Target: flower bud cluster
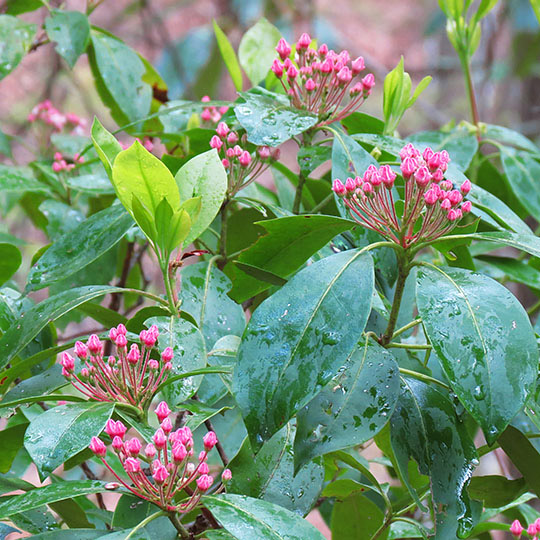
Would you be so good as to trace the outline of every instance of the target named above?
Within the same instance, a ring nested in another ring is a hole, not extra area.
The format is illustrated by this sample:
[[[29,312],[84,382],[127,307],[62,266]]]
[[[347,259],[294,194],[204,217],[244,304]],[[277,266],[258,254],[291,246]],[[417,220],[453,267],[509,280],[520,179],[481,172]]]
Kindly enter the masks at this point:
[[[80,117],[74,113],[62,113],[52,105],[51,100],[45,100],[34,107],[27,118],[29,122],[33,123],[39,120],[52,127],[55,131],[60,132],[64,130],[64,128],[69,127],[72,129],[72,134],[77,135],[83,135],[87,124],[86,119]]]
[[[75,168],[76,164],[80,163],[84,163],[84,158],[77,153],[74,156],[73,160],[69,160],[69,158],[65,158],[59,151],[54,154],[54,160],[52,166],[53,171],[57,173],[63,171],[69,171]]]
[[[74,387],[88,397],[100,401],[125,403],[143,410],[151,401],[158,389],[159,385],[166,380],[172,368],[173,350],[169,347],[164,350],[160,360],[151,357],[160,332],[155,325],[141,332],[139,336],[141,347],[133,342],[128,351],[127,331],[124,325],[110,329],[109,335],[110,341],[116,346],[117,356],[104,357],[104,344],[95,333],[90,336],[86,344],[79,341],[75,344],[74,352],[84,365],[78,374],[75,373],[75,360],[69,353],[64,352],[60,361],[63,375],[70,380]]]
[[[540,533],[540,517],[533,522],[534,523],[529,524],[526,530],[526,534],[530,536],[534,540],[538,540],[538,536]],[[510,533],[516,538],[520,538],[525,529],[521,524],[519,520],[515,520],[510,527]]]
[[[211,124],[217,124],[221,119],[224,114],[228,111],[229,107],[227,106],[215,107],[211,106],[203,109],[201,115],[201,119],[204,123]],[[211,100],[209,96],[205,96],[200,100],[204,103],[210,102]]]
[[[276,48],[279,58],[274,60],[271,69],[281,83],[293,106],[310,111],[319,117],[319,127],[344,118],[359,108],[370,94],[376,80],[371,73],[361,77],[361,72],[365,70],[364,60],[361,56],[353,60],[345,49],[338,54],[323,43],[318,49],[310,48],[312,41],[309,35],[304,32],[297,42],[295,57],[291,59],[291,47],[282,37]]]
[[[266,146],[257,147],[253,154],[247,148],[247,138],[245,134],[240,137],[236,131],[231,130],[225,122],[220,122],[217,127],[216,134],[211,138],[210,146],[218,151],[218,153],[222,159],[222,163],[228,173],[229,195],[233,195],[253,181],[264,171],[269,164],[271,160],[278,160],[280,152],[279,149]]]
[[[333,189],[336,194],[342,197],[352,216],[357,222],[406,248],[416,242],[433,240],[451,231],[463,216],[471,211],[471,202],[463,200],[472,188],[471,182],[466,179],[458,189],[444,177],[450,159],[447,151],[435,152],[428,147],[422,153],[411,144],[407,144],[400,152],[401,163],[400,167],[404,183],[404,201],[402,217],[397,217],[393,188],[397,175],[387,164],[378,168],[371,164],[362,177],[348,178],[345,183],[338,179],[334,180]]]
[[[155,504],[164,510],[186,513],[194,509],[203,494],[210,489],[214,482],[214,478],[210,474],[207,457],[218,441],[216,434],[212,430],[203,437],[204,450],[199,453],[196,460],[192,459],[195,452],[192,432],[189,427],[182,427],[174,431],[169,416],[171,412],[166,402],[162,401],[155,410],[160,424],[151,441],[145,445],[136,437],[125,440],[126,428],[121,421],[108,420],[105,431],[112,440],[112,448],[117,455],[129,480],[125,480],[116,473],[106,461],[107,448],[104,442],[97,437],[92,437],[89,447],[121,484],[137,496]],[[232,478],[230,470],[226,469],[222,473],[222,483],[216,493],[224,489],[224,484]],[[189,495],[187,499],[176,501],[176,496],[183,491]]]

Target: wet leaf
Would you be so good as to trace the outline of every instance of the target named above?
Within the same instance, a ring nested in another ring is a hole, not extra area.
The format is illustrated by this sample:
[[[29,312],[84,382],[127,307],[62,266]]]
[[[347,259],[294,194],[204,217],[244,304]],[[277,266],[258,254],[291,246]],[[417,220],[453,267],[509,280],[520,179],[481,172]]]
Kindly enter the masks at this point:
[[[22,260],[21,254],[19,250],[15,245],[8,243],[0,243],[0,284],[4,283],[11,278],[20,267]]]
[[[415,459],[421,473],[430,475],[434,503],[443,505],[437,513],[437,525],[443,525],[447,515],[454,516],[454,534],[456,524],[461,534],[466,534],[473,525],[472,512],[466,487],[472,475],[473,469],[478,462],[475,447],[464,426],[456,416],[455,409],[445,392],[413,379],[402,379],[400,396],[394,413],[391,418],[391,443],[402,479],[421,507],[423,507],[410,483],[408,468],[409,458]]]
[[[512,502],[523,494],[526,490],[527,485],[524,478],[520,478],[513,480],[508,479],[503,476],[489,475],[491,476],[475,476],[472,478],[468,488],[469,495],[474,499],[481,500],[486,507],[493,508],[501,507]],[[538,458],[536,458],[536,465],[538,465]]]
[[[93,145],[108,175],[112,180],[112,166],[117,155],[122,151],[122,147],[115,137],[108,131],[104,127],[99,120],[95,116],[91,130],[91,137]]]
[[[458,268],[441,268],[430,265],[419,267],[417,274],[417,300],[419,313],[423,320],[424,327],[453,389],[463,404],[482,428],[488,442],[492,444],[524,404],[535,385],[538,362],[538,352],[534,333],[527,314],[517,299],[502,285],[486,276]]]
[[[19,166],[11,166],[0,164],[0,189],[3,193],[10,192],[18,193],[31,192],[49,192],[49,188],[35,179],[33,172],[29,167]]]
[[[243,83],[242,76],[242,72],[235,52],[227,36],[219,26],[215,20],[213,20],[213,28],[221,55],[226,65],[236,90],[241,92]]]
[[[310,401],[333,376],[355,346],[364,328],[370,311],[374,279],[372,259],[368,253],[355,250],[336,254],[312,264],[297,274],[277,292],[262,303],[253,314],[240,346],[233,381],[234,395],[244,417],[252,445],[256,449],[287,423],[290,418]],[[355,290],[355,303],[349,302],[351,290]]]
[[[90,25],[87,17],[82,12],[52,9],[50,17],[45,18],[45,28],[50,39],[57,43],[56,50],[66,61],[72,69],[81,54],[85,51],[90,39]]]
[[[0,50],[0,80],[9,74],[20,62],[32,44],[32,40],[36,32],[36,25],[27,23],[17,17],[9,15],[0,15],[0,43],[2,43]]]
[[[520,133],[503,126],[501,126],[490,124],[486,124],[485,137],[496,140],[502,143],[516,147],[525,150],[534,154],[539,154],[540,150],[532,141]]]
[[[318,119],[314,114],[292,107],[287,97],[258,88],[256,92],[241,92],[240,96],[244,99],[244,103],[237,104],[234,109],[236,117],[248,134],[248,141],[256,145],[263,145],[275,147],[314,126]]]
[[[369,341],[355,349],[345,361],[338,375],[305,407],[299,411],[297,418],[297,433],[294,446],[294,451],[296,466],[300,467],[314,457],[360,444],[372,438],[389,420],[399,394],[399,372],[397,363],[392,355],[373,341]]]
[[[25,434],[25,447],[36,465],[42,478],[49,476],[55,469],[77,453],[89,446],[92,436],[98,436],[111,416],[114,408],[114,403],[98,403],[87,402],[62,405],[51,408],[32,420]]]
[[[238,540],[298,540],[324,540],[322,534],[312,525],[297,515],[277,505],[242,495],[226,494],[212,496],[203,496],[202,503],[207,507],[222,526]]]

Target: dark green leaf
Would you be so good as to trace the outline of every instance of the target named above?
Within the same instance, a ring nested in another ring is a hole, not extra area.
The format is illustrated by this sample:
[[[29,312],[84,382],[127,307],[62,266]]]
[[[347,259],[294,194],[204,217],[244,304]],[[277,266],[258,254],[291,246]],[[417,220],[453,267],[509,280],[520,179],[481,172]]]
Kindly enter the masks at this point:
[[[258,223],[269,232],[264,236],[260,237],[257,242],[239,255],[239,261],[272,273],[284,279],[299,268],[311,256],[324,246],[338,234],[355,226],[354,222],[332,216],[314,215],[302,216],[291,216]],[[232,264],[226,267],[226,271],[231,279],[233,287],[229,295],[238,302],[242,302],[269,288],[270,284],[261,281],[247,274]]]
[[[352,352],[343,365],[338,375],[303,409],[299,411],[297,419],[297,433],[294,446],[295,464],[299,467],[314,457],[338,450],[361,444],[374,436],[389,420],[396,402],[399,390],[399,371],[394,356],[371,340]]]
[[[281,95],[272,93],[262,89],[257,89],[258,94],[245,92],[239,93],[245,102],[236,105],[234,111],[238,120],[247,133],[249,141],[256,145],[265,145],[273,147],[277,146],[312,127],[317,123],[318,118],[314,114],[291,106],[287,98]]]
[[[238,540],[324,540],[323,535],[309,523],[297,515],[275,504],[240,495],[228,494],[222,494],[215,496],[203,496],[202,503],[207,507],[222,526]]]
[[[91,528],[93,524],[89,522],[85,512],[77,503],[74,499],[66,499],[64,500],[49,504],[50,509],[60,516],[60,517],[67,527],[74,529],[83,528]]]
[[[56,50],[67,62],[72,69],[80,55],[84,53],[89,42],[90,38],[90,25],[87,17],[83,13],[76,11],[68,11],[53,9],[50,16],[45,21],[45,28],[50,39],[57,43]]]
[[[28,277],[27,291],[38,290],[67,277],[77,272],[105,253],[120,241],[133,225],[133,221],[130,215],[119,205],[114,205],[93,215],[53,243],[30,271]]]
[[[280,277],[275,274],[249,264],[238,261],[234,261],[233,264],[246,274],[260,281],[268,283],[279,287],[285,284],[287,280]]]
[[[456,515],[457,525],[454,520],[454,533],[457,527],[461,534],[467,533],[472,526],[472,512],[466,486],[477,463],[476,449],[463,424],[457,419],[454,407],[445,393],[422,382],[412,379],[402,379],[401,392],[396,409],[391,418],[391,436],[392,446],[403,481],[418,500],[409,480],[408,464],[411,457],[416,461],[422,474],[430,475],[433,501],[440,505],[437,515],[437,525],[442,525],[447,515]]]
[[[472,478],[468,488],[469,495],[474,499],[483,501],[484,506],[491,508],[496,508],[504,506],[512,502],[523,494],[526,490],[526,482],[524,478],[512,480],[502,476],[490,475],[492,476],[475,476]],[[538,466],[538,454],[536,454],[536,462]],[[514,443],[512,446],[517,447]]]
[[[36,465],[42,477],[46,477],[67,460],[88,446],[92,437],[99,435],[113,411],[114,403],[100,403],[84,402],[57,406],[50,409],[33,419],[26,432],[25,439],[25,447]]]
[[[61,373],[61,368],[59,364],[56,364],[50,368],[20,382],[9,391],[3,398],[1,403],[3,407],[8,405],[12,401],[29,398],[38,397],[51,392],[67,384],[66,378]]]
[[[540,289],[540,271],[533,266],[514,258],[491,256],[486,255],[484,256],[477,256],[476,258],[493,266],[506,274],[511,281],[522,283],[532,288]]]
[[[0,43],[2,43],[0,50],[0,80],[9,74],[20,62],[30,47],[36,31],[36,25],[27,23],[17,17],[9,15],[0,15]]]
[[[486,128],[485,135],[487,138],[494,139],[502,143],[526,150],[534,154],[540,154],[540,149],[535,144],[522,134],[518,132],[502,126],[486,124]]]
[[[206,353],[203,335],[195,326],[183,319],[175,317],[152,317],[145,322],[149,326],[154,324],[158,327],[160,334],[158,340],[159,351],[163,351],[167,347],[172,347],[174,352],[173,362],[173,368],[169,375],[170,378],[206,366]],[[170,406],[174,407],[195,393],[201,382],[202,375],[180,379],[166,386],[163,392]]]
[[[333,510],[331,521],[332,538],[342,540],[370,540],[382,524],[384,520],[384,513],[374,502],[359,493],[354,493],[343,500],[335,502]],[[388,527],[377,536],[378,539],[385,540],[388,536]]]
[[[254,313],[244,335],[238,354],[233,383],[235,398],[243,414],[253,447],[257,449],[284,425],[300,408],[304,407],[333,376],[355,346],[364,328],[370,311],[374,280],[372,259],[368,253],[355,250],[333,255],[310,265],[296,275],[276,293],[262,303]],[[355,303],[349,302],[351,289],[355,291]]]
[[[11,497],[7,500],[0,503],[0,519],[3,520],[15,514],[29,510],[40,506],[46,504],[69,498],[103,492],[106,491],[105,482],[90,480],[82,481],[69,481],[52,484],[29,491],[24,494]]]
[[[73,530],[66,529],[62,529],[46,532],[39,534],[34,534],[32,537],[36,540],[95,540],[103,537],[105,531],[97,529],[90,529],[78,528]]]
[[[538,363],[538,353],[534,332],[526,312],[516,298],[502,285],[486,276],[458,268],[441,268],[430,265],[419,267],[417,274],[417,305],[426,331],[453,389],[463,404],[483,429],[487,442],[492,444],[524,404],[535,385]]]
[[[0,454],[0,473],[4,474],[10,471],[14,459],[22,447],[25,432],[27,428],[28,424],[26,423],[19,424],[9,427],[3,429],[1,433],[2,439],[2,451]]]
[[[8,243],[0,243],[0,284],[4,283],[12,277],[21,265],[22,259],[21,253],[17,247]]]

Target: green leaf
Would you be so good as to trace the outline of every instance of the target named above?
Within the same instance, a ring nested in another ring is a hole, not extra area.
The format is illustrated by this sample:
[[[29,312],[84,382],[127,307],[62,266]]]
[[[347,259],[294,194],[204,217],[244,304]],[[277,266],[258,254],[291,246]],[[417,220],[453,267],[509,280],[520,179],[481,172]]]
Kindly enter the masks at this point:
[[[297,515],[277,505],[242,495],[228,494],[202,496],[202,504],[207,507],[222,526],[238,540],[324,540],[322,534],[312,525]]]
[[[0,48],[0,80],[9,74],[20,62],[32,44],[32,40],[36,32],[36,25],[27,23],[17,17],[9,15],[0,15],[0,42],[2,45]]]
[[[32,420],[26,432],[25,439],[25,447],[43,478],[48,476],[58,467],[73,456],[88,447],[92,436],[97,436],[101,432],[114,409],[114,403],[98,403],[87,402],[83,403],[68,404],[53,407]]]
[[[117,155],[122,151],[122,147],[115,137],[110,132],[106,130],[96,116],[94,119],[91,130],[91,136],[94,147],[98,155],[104,166],[108,176],[112,180],[112,166]]]
[[[273,285],[280,287],[288,281],[286,279],[282,278],[271,272],[262,269],[256,266],[238,261],[233,261],[233,264],[243,272],[248,275],[260,281]]]
[[[523,494],[526,490],[526,482],[524,478],[520,478],[513,480],[508,479],[502,476],[491,475],[489,476],[473,476],[468,487],[468,493],[474,499],[482,501],[485,507],[492,508],[496,508],[504,506],[512,502]],[[536,461],[538,466],[538,454],[536,453]],[[527,462],[532,465],[533,461]],[[515,448],[516,445],[512,443]]]
[[[91,33],[92,53],[89,58],[94,75],[98,80],[98,87],[103,85],[102,97],[109,98],[104,100],[105,104],[110,108],[114,116],[118,116],[115,111],[120,111],[121,118],[114,118],[121,125],[136,121],[148,115],[152,99],[152,90],[149,84],[142,81],[147,69],[135,51],[118,39],[95,30]]]
[[[174,178],[167,167],[156,157],[145,149],[139,142],[135,141],[133,145],[117,155],[112,168],[112,181],[119,199],[127,210],[133,213],[133,197],[135,196],[146,209],[153,215],[162,199],[166,199],[173,211],[180,210],[180,195]]]
[[[338,450],[361,444],[373,437],[389,420],[396,402],[399,390],[399,370],[393,355],[372,341],[367,341],[365,346],[358,347],[349,355],[337,376],[303,409],[299,411],[297,418],[297,432],[294,448],[296,466],[299,467],[314,457]]]
[[[227,188],[227,175],[216,150],[212,149],[196,156],[183,165],[177,173],[175,177],[176,184],[182,201],[195,197],[201,197],[201,208],[199,216],[194,222],[188,237],[184,240],[185,245],[192,243],[211,224],[221,207]]]
[[[269,232],[260,238],[251,246],[239,255],[238,261],[252,266],[275,275],[284,279],[303,265],[307,259],[323,247],[333,238],[342,232],[357,225],[353,222],[332,216],[314,215],[305,215],[301,216],[291,216],[257,222]],[[225,271],[231,279],[233,286],[229,295],[238,302],[242,302],[269,288],[268,280],[264,282],[242,271],[241,267],[231,264],[226,267]]]
[[[472,513],[466,487],[477,461],[476,450],[466,430],[465,425],[457,419],[454,406],[445,393],[436,388],[414,379],[402,379],[401,392],[396,409],[391,418],[391,443],[402,479],[422,508],[415,492],[410,483],[408,468],[409,459],[413,458],[418,464],[420,473],[430,475],[433,501],[438,505],[437,518],[437,525],[442,525],[447,514],[456,516],[459,535],[466,533],[472,526]]]
[[[417,305],[426,333],[430,340],[453,389],[465,407],[482,428],[488,443],[492,444],[524,404],[535,385],[538,365],[538,351],[534,333],[527,314],[517,299],[502,285],[486,276],[458,268],[441,268],[430,265],[419,267],[417,274]]]
[[[512,281],[524,284],[532,288],[539,289],[540,291],[540,271],[535,267],[515,258],[507,257],[502,257],[483,255],[475,258],[493,266],[506,274],[507,277]]]
[[[169,375],[170,378],[206,366],[206,353],[204,339],[201,333],[194,325],[183,319],[171,316],[172,317],[153,317],[146,320],[148,326],[155,324],[159,330],[158,347],[161,352],[167,347],[173,348],[174,356],[172,361],[173,367]],[[180,379],[166,386],[162,392],[171,407],[176,406],[196,392],[202,380],[202,375]]]
[[[496,140],[504,144],[516,147],[517,148],[525,150],[534,154],[540,154],[540,148],[537,146],[529,139],[520,133],[503,126],[494,125],[490,124],[486,124],[484,133],[485,137]]]
[[[7,0],[6,5],[5,12],[10,15],[17,15],[28,12],[33,11],[38,9],[44,5],[42,0]]]
[[[22,259],[21,253],[17,247],[8,243],[0,243],[0,284],[2,284],[9,280],[15,273],[21,265]]]
[[[11,166],[0,164],[0,192],[5,193],[12,192],[16,193],[33,192],[49,192],[49,188],[36,180],[30,168],[26,167]]]
[[[498,439],[498,443],[511,460],[513,464],[523,475],[529,488],[538,496],[540,496],[540,479],[538,475],[538,468],[540,465],[540,455],[529,439],[520,431],[512,426],[508,426]]]
[[[19,513],[27,511],[43,505],[70,498],[75,497],[98,493],[106,491],[105,482],[90,480],[82,481],[68,481],[51,484],[44,487],[34,489],[23,494],[13,496],[3,502],[0,502],[0,520],[4,520],[9,517]]]
[[[182,309],[192,315],[196,321],[205,338],[207,347],[211,348],[219,339],[227,335],[234,335],[241,336],[244,330],[246,322],[242,307],[227,296],[231,283],[227,276],[216,267],[205,262],[200,262],[182,268],[181,273],[182,288],[179,295],[182,302]]]
[[[538,180],[540,177],[540,164],[534,159],[524,152],[517,152],[505,147],[501,147],[501,157],[503,166],[508,182],[509,186],[521,203],[536,220],[540,220],[540,193]]]
[[[263,446],[255,457],[253,453],[247,437],[238,453],[228,465],[234,476],[227,488],[228,492],[242,494],[274,503],[301,515],[306,515],[311,509],[321,490],[324,478],[324,468],[320,462],[312,462],[307,464],[294,475],[293,458],[293,451],[294,429],[289,422],[267,442]]]
[[[27,291],[38,290],[67,277],[77,272],[105,253],[120,241],[132,226],[133,221],[130,215],[119,205],[114,205],[95,214],[55,241],[31,269],[28,276]]]
[[[333,507],[331,523],[332,538],[342,540],[370,540],[375,534],[383,523],[384,519],[384,513],[374,502],[359,493],[354,493],[343,500],[336,501]],[[377,536],[378,539],[385,540],[388,536],[388,527]]]
[[[243,82],[241,69],[235,52],[227,36],[214,19],[213,24],[214,31],[221,55],[226,65],[236,90],[241,92],[242,88]]]
[[[25,431],[28,425],[27,422],[6,427],[2,430],[2,451],[0,454],[0,473],[4,474],[9,472],[12,466],[12,464],[16,456],[22,448]]]
[[[242,38],[239,47],[238,55],[240,64],[254,86],[261,82],[266,76],[274,59],[277,55],[275,48],[281,36],[280,31],[265,18],[261,18],[258,22],[247,31]]]
[[[102,173],[97,173],[95,174],[86,174],[67,178],[66,183],[70,188],[78,192],[81,192],[96,196],[103,195],[115,195],[115,190],[108,177]]]
[[[264,145],[275,147],[314,126],[318,120],[317,116],[311,113],[291,106],[288,100],[285,96],[273,93],[257,87],[256,92],[241,92],[240,95],[246,102],[235,105],[234,111],[238,120],[247,133],[248,141],[256,145]]]
[[[17,401],[23,399],[27,399],[35,397],[39,397],[51,392],[67,384],[66,378],[61,373],[61,368],[59,364],[55,364],[50,368],[20,382],[9,391],[0,402],[2,407],[8,406],[11,401]]]
[[[53,9],[50,16],[45,19],[45,28],[50,39],[57,43],[56,49],[57,53],[63,57],[72,69],[78,59],[85,51],[90,39],[90,25],[87,17],[83,13],[76,11],[68,11]]]
[[[336,254],[314,263],[297,274],[284,286],[260,305],[251,318],[240,346],[233,381],[234,395],[244,417],[252,445],[256,449],[287,423],[292,416],[309,402],[332,377],[354,348],[364,328],[370,311],[374,280],[372,259],[368,253],[356,250]],[[355,303],[349,301],[351,289],[355,291]]]
[[[0,340],[0,369],[5,366],[49,323],[80,305],[93,299],[111,293],[122,292],[122,288],[106,286],[86,286],[65,291],[54,296],[50,297],[23,313],[18,320],[17,325],[12,327],[4,333]]]

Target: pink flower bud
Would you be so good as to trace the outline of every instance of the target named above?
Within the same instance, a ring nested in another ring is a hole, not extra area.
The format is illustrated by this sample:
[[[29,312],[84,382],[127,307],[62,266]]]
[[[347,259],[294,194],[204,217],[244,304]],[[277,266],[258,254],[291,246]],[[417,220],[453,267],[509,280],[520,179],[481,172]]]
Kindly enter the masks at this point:
[[[156,469],[152,475],[153,478],[157,484],[162,484],[165,482],[169,475],[169,473],[166,468],[162,465],[161,465],[156,468]]]
[[[441,202],[441,208],[444,210],[449,210],[451,209],[451,205],[450,201],[446,198]]]
[[[363,57],[359,57],[352,61],[351,66],[353,75],[357,75],[359,73],[365,68],[364,59]]]
[[[138,438],[133,437],[128,441],[126,443],[126,450],[130,455],[134,456],[138,455],[142,447],[141,443]]]
[[[75,365],[75,361],[73,357],[68,353],[63,351],[62,356],[60,363],[64,369],[68,372],[72,372],[74,369]]]
[[[375,84],[375,80],[374,75],[370,73],[370,74],[366,75],[361,81],[363,86],[364,92],[368,95],[370,94],[371,90],[374,86]]]
[[[59,161],[61,161],[63,158],[62,154],[59,152],[55,152],[54,155],[54,160]]]
[[[448,198],[451,204],[454,206],[460,203],[463,199],[463,197],[459,190],[453,190],[449,192]]]
[[[142,470],[141,469],[140,463],[138,459],[132,457],[128,457],[124,462],[124,467],[127,473],[138,473]]]
[[[168,362],[172,360],[174,356],[174,352],[172,348],[170,347],[166,347],[161,356],[163,361],[166,362]]]
[[[140,358],[140,352],[137,346],[134,343],[131,348],[127,356],[127,359],[130,364],[135,365],[137,364]],[[119,339],[122,336],[118,336]]]
[[[277,58],[275,60],[274,58],[271,68],[272,72],[276,75],[277,78],[282,78],[284,70],[283,65]]]
[[[433,189],[429,189],[424,195],[424,199],[426,204],[430,206],[434,205],[438,200],[438,195]]]
[[[282,61],[289,57],[289,56],[291,52],[291,48],[290,46],[285,39],[281,38],[278,43],[275,49],[276,51],[279,55]]]
[[[439,168],[432,173],[432,181],[436,183],[438,183],[442,181],[443,179],[443,171]]]
[[[534,523],[535,524],[537,533],[540,532],[540,518],[537,518]]]
[[[146,445],[145,449],[144,453],[145,452],[146,457],[151,459],[155,456],[157,452],[155,446],[151,443],[150,443]]]
[[[162,428],[159,428],[155,433],[153,437],[153,441],[156,448],[161,450],[165,448],[167,444],[167,438]]]
[[[87,344],[88,349],[89,349],[92,354],[99,354],[101,353],[103,349],[103,345],[99,338],[96,334],[92,334],[89,338]]]
[[[470,180],[466,179],[462,184],[460,190],[463,195],[467,195],[470,191],[472,187]]]
[[[115,341],[118,334],[118,332],[116,328],[114,327],[109,330],[109,339],[114,342]]]
[[[383,181],[383,179],[380,172],[378,171],[371,176],[371,180],[367,183],[369,183],[375,187],[380,186]],[[356,177],[355,179],[358,185],[362,186],[363,184],[362,180],[360,177]]]
[[[424,187],[428,185],[431,179],[431,175],[427,167],[423,166],[416,170],[414,175],[416,182],[419,187]]]
[[[457,211],[454,209],[450,209],[448,212],[447,216],[448,220],[452,222],[457,220],[458,218],[459,220],[459,215]]]
[[[218,150],[219,151],[223,145],[223,141],[221,140],[219,136],[215,135],[211,137],[210,143],[210,147]]]
[[[319,47],[318,52],[318,54],[320,58],[325,58],[328,53],[328,46],[324,43]]]
[[[410,157],[406,157],[402,162],[400,166],[401,172],[402,170],[403,177],[407,180],[414,174],[418,167],[418,162],[416,158]]]
[[[122,323],[118,325],[116,330],[118,334],[127,335],[127,330],[124,324],[123,325]]]
[[[232,472],[228,469],[224,469],[221,476],[222,482],[225,483],[231,480],[232,478]]]
[[[78,340],[75,344],[74,351],[76,355],[77,356],[82,359],[85,359],[87,356],[87,348],[85,344]]]
[[[434,152],[430,147],[428,147],[423,151],[422,155],[423,159],[427,162],[433,156]]]
[[[233,145],[237,143],[239,139],[239,138],[236,132],[232,131],[228,134],[227,139],[227,143],[231,145]]]
[[[118,436],[121,438],[123,438],[127,430],[126,426],[120,421],[114,421],[113,419],[109,419],[106,424],[105,431],[110,437]]]
[[[97,456],[99,457],[103,457],[105,456],[107,451],[105,445],[99,438],[94,436],[93,438],[92,436],[91,442],[89,446],[90,450]]]
[[[199,464],[198,471],[199,474],[204,475],[208,474],[209,470],[208,464],[205,462],[203,462]]]
[[[336,77],[341,84],[344,85],[348,84],[352,79],[353,76],[351,70],[347,67],[345,66],[338,72]]]
[[[229,128],[227,124],[224,122],[220,122],[217,127],[216,132],[221,138],[225,138],[229,132]]]
[[[297,42],[296,46],[297,50],[301,50],[308,49],[311,43],[311,38],[307,33],[303,33]]]
[[[290,80],[294,80],[298,75],[298,70],[292,63],[287,70],[287,76]]]
[[[148,362],[148,366],[150,370],[157,370],[159,367],[159,363],[155,360],[153,359]]]
[[[382,165],[379,170],[379,174],[385,186],[390,189],[393,185],[397,174],[393,171],[389,165]]]
[[[350,177],[346,179],[345,186],[345,190],[346,188],[347,193],[354,193],[356,190],[356,183],[354,179]]]
[[[209,109],[204,109],[201,114],[201,119],[206,122],[207,122],[211,121],[212,117],[211,113]]]
[[[171,362],[167,362],[163,367],[164,370],[167,371],[171,371],[173,368],[173,366]]]
[[[230,167],[230,163],[228,159],[225,158],[221,160],[223,167],[227,169],[228,168]]]
[[[443,190],[448,191],[452,189],[453,187],[453,183],[447,180],[444,180],[440,182],[440,188]]]
[[[241,156],[244,151],[241,146],[237,145],[235,145],[233,149],[233,156],[239,157],[240,156]]]
[[[183,444],[187,446],[188,442],[192,440],[192,433],[189,427],[185,426],[180,428],[177,431],[177,437],[179,441]]]
[[[182,443],[178,442],[176,443],[175,443],[172,449],[172,456],[174,461],[176,462],[180,462],[184,460],[186,458],[187,454],[187,449]]]
[[[225,155],[228,157],[226,158],[231,158],[235,157],[235,149],[233,148],[227,148],[225,152]]]
[[[171,413],[171,411],[165,401],[161,401],[156,408],[155,412],[157,416],[160,423]]]
[[[263,160],[269,159],[271,156],[271,152],[269,147],[265,146],[262,146],[258,148],[258,153],[259,157]]]
[[[528,526],[527,533],[527,534],[531,536],[535,536],[536,534],[536,527],[534,523],[532,523]]]
[[[117,334],[115,341],[116,346],[119,348],[125,348],[127,345],[127,339],[125,335],[121,334]]]
[[[52,170],[57,173],[63,170],[64,168],[64,166],[62,162],[53,162],[52,166]]]
[[[122,440],[123,439],[118,436],[114,436],[112,441],[112,445],[113,449],[117,452],[120,452],[123,448],[124,444]]]
[[[172,430],[172,424],[171,420],[167,417],[161,423],[161,427],[165,433],[166,434],[168,435]]]
[[[364,182],[362,186],[362,188],[363,192],[367,195],[371,195],[374,191],[373,185],[369,182]]]
[[[198,489],[203,492],[207,491],[212,485],[213,483],[213,479],[210,475],[204,474],[198,478],[196,482],[197,484]]]
[[[399,155],[400,159],[403,160],[408,157],[413,158],[417,158],[420,156],[420,152],[416,149],[412,143],[409,143],[406,145],[400,150]]]
[[[209,431],[204,437],[203,439],[203,443],[206,450],[210,450],[217,444],[218,440],[216,435],[213,431]]]
[[[250,164],[252,159],[250,153],[247,151],[243,151],[241,155],[240,155],[238,159],[241,166],[246,167]]]
[[[461,209],[463,213],[468,213],[470,212],[472,208],[472,203],[469,201],[467,201],[462,204]]]
[[[80,375],[82,379],[86,379],[90,376],[89,371],[87,368],[82,368],[81,371]]]
[[[515,520],[512,524],[510,528],[510,531],[512,535],[519,538],[521,535],[524,529],[521,524],[519,520]]]
[[[439,167],[443,162],[441,158],[441,153],[439,152],[434,152],[429,158],[427,161],[428,166],[432,169],[435,169]]]
[[[335,179],[332,186],[333,191],[340,197],[342,197],[346,194],[346,190],[347,191],[345,186],[339,179]]]
[[[310,93],[314,91],[317,87],[316,83],[314,82],[312,78],[310,78],[306,81],[305,86],[306,90]]]
[[[363,86],[361,82],[357,82],[354,86],[353,85],[349,91],[349,95],[352,97],[354,97],[360,94],[361,93],[363,93]]]

